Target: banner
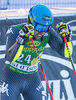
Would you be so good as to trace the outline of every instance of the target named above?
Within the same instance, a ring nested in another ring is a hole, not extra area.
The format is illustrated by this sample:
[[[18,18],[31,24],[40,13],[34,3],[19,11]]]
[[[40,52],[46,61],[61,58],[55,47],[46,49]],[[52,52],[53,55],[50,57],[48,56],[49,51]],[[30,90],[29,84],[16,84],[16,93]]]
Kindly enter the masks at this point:
[[[47,44],[46,48],[44,50],[43,57],[42,55],[41,62],[46,75],[48,82],[54,98],[54,100],[76,100],[76,79],[74,75],[71,63],[69,58],[65,58],[59,55],[57,52],[53,51],[51,47]],[[0,48],[0,77],[1,75],[1,74],[4,64],[5,49],[6,45],[5,46],[6,40],[5,35],[7,30],[10,25],[13,25],[26,22],[27,19],[23,18],[25,19],[12,19],[0,20]],[[72,14],[70,15],[64,14],[66,15],[61,14],[63,15],[54,16],[54,22],[52,26],[56,30],[55,26],[60,22],[63,22],[68,24],[69,25],[70,25],[72,31],[72,35],[73,51],[73,55],[72,55],[75,67],[76,69],[76,15]],[[42,83],[44,87],[48,97],[48,100],[51,100],[50,95],[47,88],[46,84],[41,71],[40,67],[39,66],[39,71],[42,81]],[[1,76],[0,79],[1,81]],[[22,94],[21,97],[22,99]]]

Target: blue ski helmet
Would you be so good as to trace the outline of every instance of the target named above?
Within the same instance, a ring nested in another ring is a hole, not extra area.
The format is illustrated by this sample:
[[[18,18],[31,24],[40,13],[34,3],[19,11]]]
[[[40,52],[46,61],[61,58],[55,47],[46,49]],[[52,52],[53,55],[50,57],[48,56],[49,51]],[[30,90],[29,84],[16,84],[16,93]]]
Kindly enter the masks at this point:
[[[30,9],[29,14],[30,20],[34,27],[36,23],[39,24],[47,26],[52,25],[53,21],[53,15],[51,11],[48,7],[44,5],[39,4]]]

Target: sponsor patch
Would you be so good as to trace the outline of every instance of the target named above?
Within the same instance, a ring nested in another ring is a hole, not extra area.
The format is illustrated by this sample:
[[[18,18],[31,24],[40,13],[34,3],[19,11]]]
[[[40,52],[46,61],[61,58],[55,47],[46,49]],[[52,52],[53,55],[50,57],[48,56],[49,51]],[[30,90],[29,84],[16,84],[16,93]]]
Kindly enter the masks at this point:
[[[41,42],[39,41],[34,41],[35,47],[42,45],[41,44]],[[30,41],[26,44],[29,45],[31,47],[33,47],[32,42]]]
[[[48,21],[52,20],[51,19],[51,16],[43,16],[43,20]]]
[[[8,91],[8,83],[7,85],[4,81],[2,85],[0,85],[0,93],[6,93],[7,96],[9,96]]]

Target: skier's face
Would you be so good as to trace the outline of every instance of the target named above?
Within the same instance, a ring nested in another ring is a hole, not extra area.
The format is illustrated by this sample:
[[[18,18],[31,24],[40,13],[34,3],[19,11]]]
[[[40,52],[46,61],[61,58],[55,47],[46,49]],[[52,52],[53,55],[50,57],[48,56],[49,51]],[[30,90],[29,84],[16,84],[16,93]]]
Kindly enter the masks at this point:
[[[45,33],[43,30],[43,32],[39,32],[34,29],[34,36],[36,39],[40,39]]]

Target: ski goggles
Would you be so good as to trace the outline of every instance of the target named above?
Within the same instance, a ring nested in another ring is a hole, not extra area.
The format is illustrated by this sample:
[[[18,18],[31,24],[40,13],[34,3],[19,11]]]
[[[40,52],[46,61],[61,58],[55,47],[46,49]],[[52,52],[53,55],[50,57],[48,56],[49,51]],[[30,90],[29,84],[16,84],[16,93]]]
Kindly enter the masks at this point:
[[[35,28],[38,32],[43,32],[43,31],[47,32],[50,26],[45,26],[38,24],[37,25],[36,23]]]

